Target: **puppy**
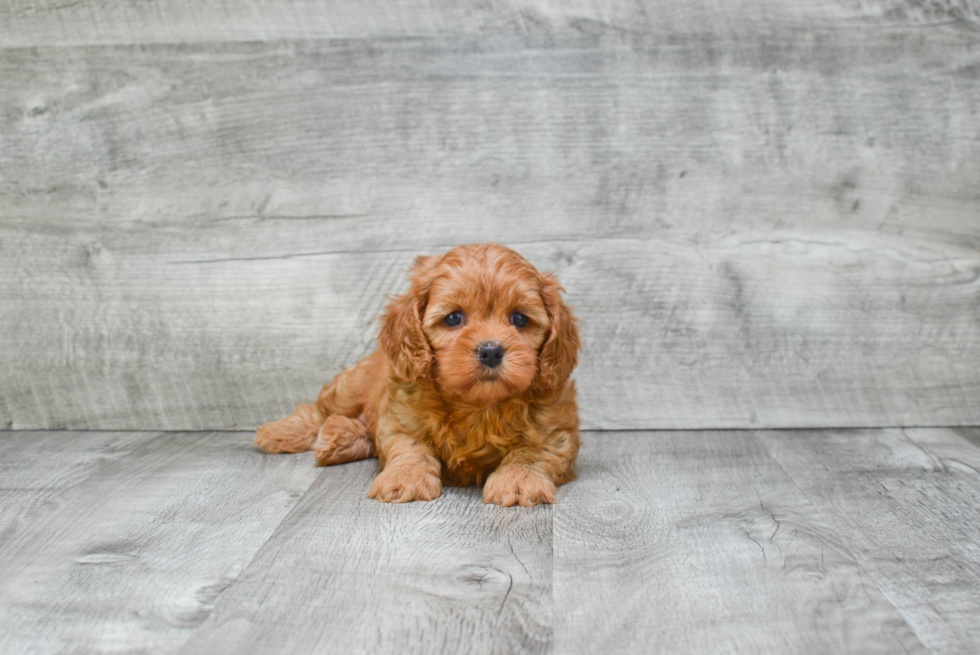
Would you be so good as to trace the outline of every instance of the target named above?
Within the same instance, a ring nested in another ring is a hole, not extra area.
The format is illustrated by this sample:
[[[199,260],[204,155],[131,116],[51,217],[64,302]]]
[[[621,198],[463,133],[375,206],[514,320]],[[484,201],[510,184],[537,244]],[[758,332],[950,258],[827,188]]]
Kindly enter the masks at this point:
[[[439,498],[444,485],[484,484],[484,503],[529,506],[556,501],[556,486],[572,479],[580,441],[575,386],[570,379],[580,346],[576,319],[561,298],[562,287],[550,273],[540,273],[518,253],[498,244],[458,246],[441,257],[419,256],[410,272],[411,286],[407,294],[391,298],[379,335],[377,351],[344,371],[322,389],[316,403],[300,404],[291,416],[259,427],[254,441],[264,452],[276,453],[314,450],[319,465],[333,465],[377,456],[381,468],[367,496],[388,503]]]

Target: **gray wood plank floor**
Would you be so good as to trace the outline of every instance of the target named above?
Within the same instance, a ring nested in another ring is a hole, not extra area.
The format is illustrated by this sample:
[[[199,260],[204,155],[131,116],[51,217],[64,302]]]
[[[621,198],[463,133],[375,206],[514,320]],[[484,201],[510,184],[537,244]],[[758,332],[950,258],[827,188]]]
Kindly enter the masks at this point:
[[[7,432],[0,435],[0,653],[107,652],[200,653],[355,652],[555,652],[978,652],[980,642],[980,448],[977,429],[923,429],[586,433],[577,480],[560,489],[557,506],[507,509],[483,505],[477,489],[450,489],[437,501],[395,507],[364,498],[376,467],[373,461],[316,469],[311,454],[268,456],[254,450],[248,433]]]

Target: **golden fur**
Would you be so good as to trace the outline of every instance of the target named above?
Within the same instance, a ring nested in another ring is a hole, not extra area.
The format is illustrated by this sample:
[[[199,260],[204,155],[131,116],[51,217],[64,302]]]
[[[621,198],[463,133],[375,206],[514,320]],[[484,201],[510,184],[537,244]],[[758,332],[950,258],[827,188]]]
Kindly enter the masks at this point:
[[[510,506],[555,502],[556,486],[571,480],[580,442],[574,382],[569,380],[580,346],[575,318],[561,298],[562,288],[550,273],[541,273],[514,251],[497,244],[458,246],[441,257],[419,257],[411,271],[411,290],[390,301],[379,336],[379,350],[342,372],[322,390],[316,402],[298,405],[293,415],[259,427],[254,442],[271,453],[314,450],[319,465],[331,465],[377,456],[381,469],[367,496],[386,502],[429,501],[441,495],[443,485],[484,484],[484,502]],[[491,342],[501,345],[504,355],[498,366],[484,366],[477,354],[478,346]],[[461,325],[447,324],[447,315],[462,313]],[[525,326],[511,320],[516,311],[527,318]]]

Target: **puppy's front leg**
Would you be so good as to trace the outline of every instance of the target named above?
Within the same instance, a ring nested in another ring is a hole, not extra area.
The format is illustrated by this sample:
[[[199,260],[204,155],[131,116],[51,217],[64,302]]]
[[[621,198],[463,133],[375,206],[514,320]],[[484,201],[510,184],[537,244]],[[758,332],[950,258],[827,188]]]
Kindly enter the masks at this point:
[[[566,434],[551,435],[556,438],[553,443],[520,446],[507,454],[497,469],[488,477],[484,487],[484,502],[503,506],[549,504],[556,503],[556,485],[572,480],[574,460],[577,454],[579,440],[577,431],[568,430]]]
[[[441,473],[441,463],[428,446],[404,433],[397,433],[379,438],[379,459],[383,470],[375,479],[367,496],[383,502],[403,503],[418,500],[433,500],[442,494]]]

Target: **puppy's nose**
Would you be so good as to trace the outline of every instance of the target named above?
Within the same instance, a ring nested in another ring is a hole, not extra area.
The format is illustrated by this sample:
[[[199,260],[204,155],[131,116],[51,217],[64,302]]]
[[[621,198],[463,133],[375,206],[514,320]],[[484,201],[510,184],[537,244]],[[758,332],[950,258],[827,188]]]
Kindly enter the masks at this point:
[[[482,364],[490,368],[495,368],[500,364],[504,356],[504,348],[497,342],[484,342],[479,345],[477,349],[477,354],[479,359]]]

